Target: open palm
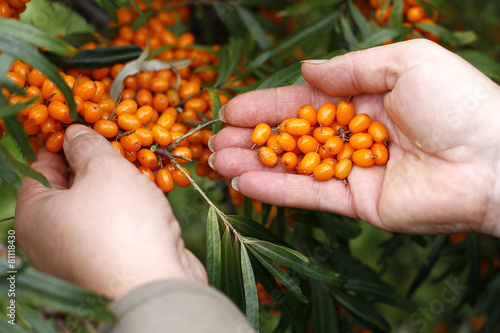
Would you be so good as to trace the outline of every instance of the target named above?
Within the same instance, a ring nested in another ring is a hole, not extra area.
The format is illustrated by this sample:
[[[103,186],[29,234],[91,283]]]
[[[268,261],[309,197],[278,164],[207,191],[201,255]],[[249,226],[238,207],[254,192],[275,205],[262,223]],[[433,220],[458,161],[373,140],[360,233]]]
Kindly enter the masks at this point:
[[[279,88],[255,91],[235,97],[225,108],[224,117],[231,126],[224,129],[213,139],[212,146],[217,153],[212,160],[214,166],[223,176],[238,177],[237,186],[240,191],[251,198],[278,205],[323,210],[358,218],[387,230],[411,233],[430,234],[474,231],[498,234],[500,184],[497,180],[500,166],[500,138],[497,134],[500,123],[500,114],[496,112],[500,104],[500,90],[498,86],[461,58],[428,41],[418,40],[352,53],[323,62],[305,62],[301,70],[308,83]],[[353,102],[357,113],[364,113],[386,125],[390,133],[389,160],[386,166],[366,168],[354,167],[348,178],[348,186],[337,180],[318,182],[312,178],[287,172],[279,166],[268,168],[260,163],[250,141],[251,129],[262,121],[276,126],[284,119],[297,116],[299,107],[306,104],[317,107],[326,102],[338,103],[350,95],[354,96]]]

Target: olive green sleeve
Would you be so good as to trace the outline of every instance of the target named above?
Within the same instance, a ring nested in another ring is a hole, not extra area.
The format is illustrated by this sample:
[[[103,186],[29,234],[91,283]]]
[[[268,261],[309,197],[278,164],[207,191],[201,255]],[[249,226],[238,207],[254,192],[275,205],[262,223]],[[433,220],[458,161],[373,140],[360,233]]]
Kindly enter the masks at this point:
[[[114,325],[102,324],[99,328],[99,333],[136,333],[140,332],[199,333],[203,332],[232,333],[250,333],[255,332],[251,327],[242,313],[225,295],[211,287],[196,282],[181,280],[162,280],[149,283],[138,287],[121,298],[111,307],[118,319]]]

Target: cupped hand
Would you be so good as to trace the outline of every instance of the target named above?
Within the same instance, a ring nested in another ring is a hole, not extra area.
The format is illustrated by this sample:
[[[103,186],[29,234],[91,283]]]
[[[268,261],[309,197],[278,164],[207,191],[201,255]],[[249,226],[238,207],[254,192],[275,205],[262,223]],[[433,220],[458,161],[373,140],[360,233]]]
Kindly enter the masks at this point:
[[[67,161],[60,155],[41,150],[33,167],[44,175],[52,185],[51,190],[36,181],[28,178],[24,179],[17,201],[15,225],[17,240],[34,267],[46,272],[81,285],[91,290],[116,298],[137,286],[155,280],[171,278],[196,280],[206,283],[206,273],[202,265],[184,246],[179,225],[163,192],[124,158],[102,136],[82,125],[72,125],[66,131],[64,150]],[[68,161],[72,171],[68,177]]]
[[[218,133],[212,141],[212,149],[217,152],[211,161],[217,171],[227,177],[238,177],[237,184],[238,190],[251,198],[277,205],[327,211],[361,219],[386,230],[409,233],[432,234],[476,231],[500,236],[500,137],[497,132],[500,127],[500,88],[493,82],[460,57],[429,41],[417,40],[345,54],[326,61],[305,61],[302,66],[302,73],[307,82],[286,87],[253,91],[236,97],[227,104],[222,115],[230,126]],[[357,113],[366,113],[374,120],[383,122],[389,130],[389,160],[386,165],[367,168],[354,166],[348,178],[348,186],[337,180],[319,182],[310,177],[287,172],[279,165],[270,169],[261,164],[250,140],[252,128],[263,121],[273,126],[290,117],[298,117],[298,108],[307,103],[317,108],[327,101],[337,103],[351,96]]]

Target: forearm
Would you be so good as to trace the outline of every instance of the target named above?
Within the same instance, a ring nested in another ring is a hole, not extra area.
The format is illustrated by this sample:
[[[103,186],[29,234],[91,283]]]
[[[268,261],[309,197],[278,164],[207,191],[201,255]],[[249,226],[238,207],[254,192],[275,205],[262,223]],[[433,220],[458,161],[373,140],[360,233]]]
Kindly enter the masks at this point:
[[[125,333],[148,332],[206,332],[231,333],[236,332],[247,333],[254,332],[239,309],[225,296],[216,290],[200,283],[181,280],[163,280],[140,286],[116,301],[112,308],[119,320],[113,325],[102,325],[99,330],[102,333]]]

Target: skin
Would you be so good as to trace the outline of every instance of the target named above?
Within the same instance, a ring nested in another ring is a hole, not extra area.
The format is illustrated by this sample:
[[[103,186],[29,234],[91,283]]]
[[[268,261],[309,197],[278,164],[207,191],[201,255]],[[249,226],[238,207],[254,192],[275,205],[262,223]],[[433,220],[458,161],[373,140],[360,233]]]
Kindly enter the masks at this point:
[[[163,192],[112,147],[107,140],[92,130],[82,125],[72,125],[67,129],[64,144],[65,157],[43,150],[39,152],[38,159],[32,166],[49,180],[53,188],[49,189],[32,179],[25,178],[17,198],[15,228],[17,240],[34,267],[48,273],[78,284],[88,289],[117,299],[135,287],[155,280],[166,279],[185,279],[207,283],[206,273],[201,263],[184,247],[180,227]],[[73,172],[68,174],[68,161]]]
[[[500,127],[500,88],[466,61],[434,43],[423,40],[414,40],[347,54],[325,61],[313,60],[302,64],[302,73],[307,83],[279,88],[259,90],[240,95],[231,100],[221,114],[230,126],[218,133],[211,141],[212,149],[217,153],[211,159],[211,163],[218,172],[227,177],[237,177],[237,187],[245,196],[277,205],[327,211],[361,219],[383,229],[398,232],[421,234],[476,232],[500,236],[500,139],[497,132]],[[330,102],[337,104],[350,95],[354,96],[353,101],[357,114],[364,113],[385,124],[389,132],[389,160],[386,166],[376,166],[369,168],[353,167],[347,187],[337,180],[318,182],[312,178],[285,171],[281,166],[269,168],[260,163],[256,152],[251,151],[250,135],[253,127],[262,122],[275,126],[285,119],[298,116],[298,109],[307,103],[318,109],[323,103]]]

